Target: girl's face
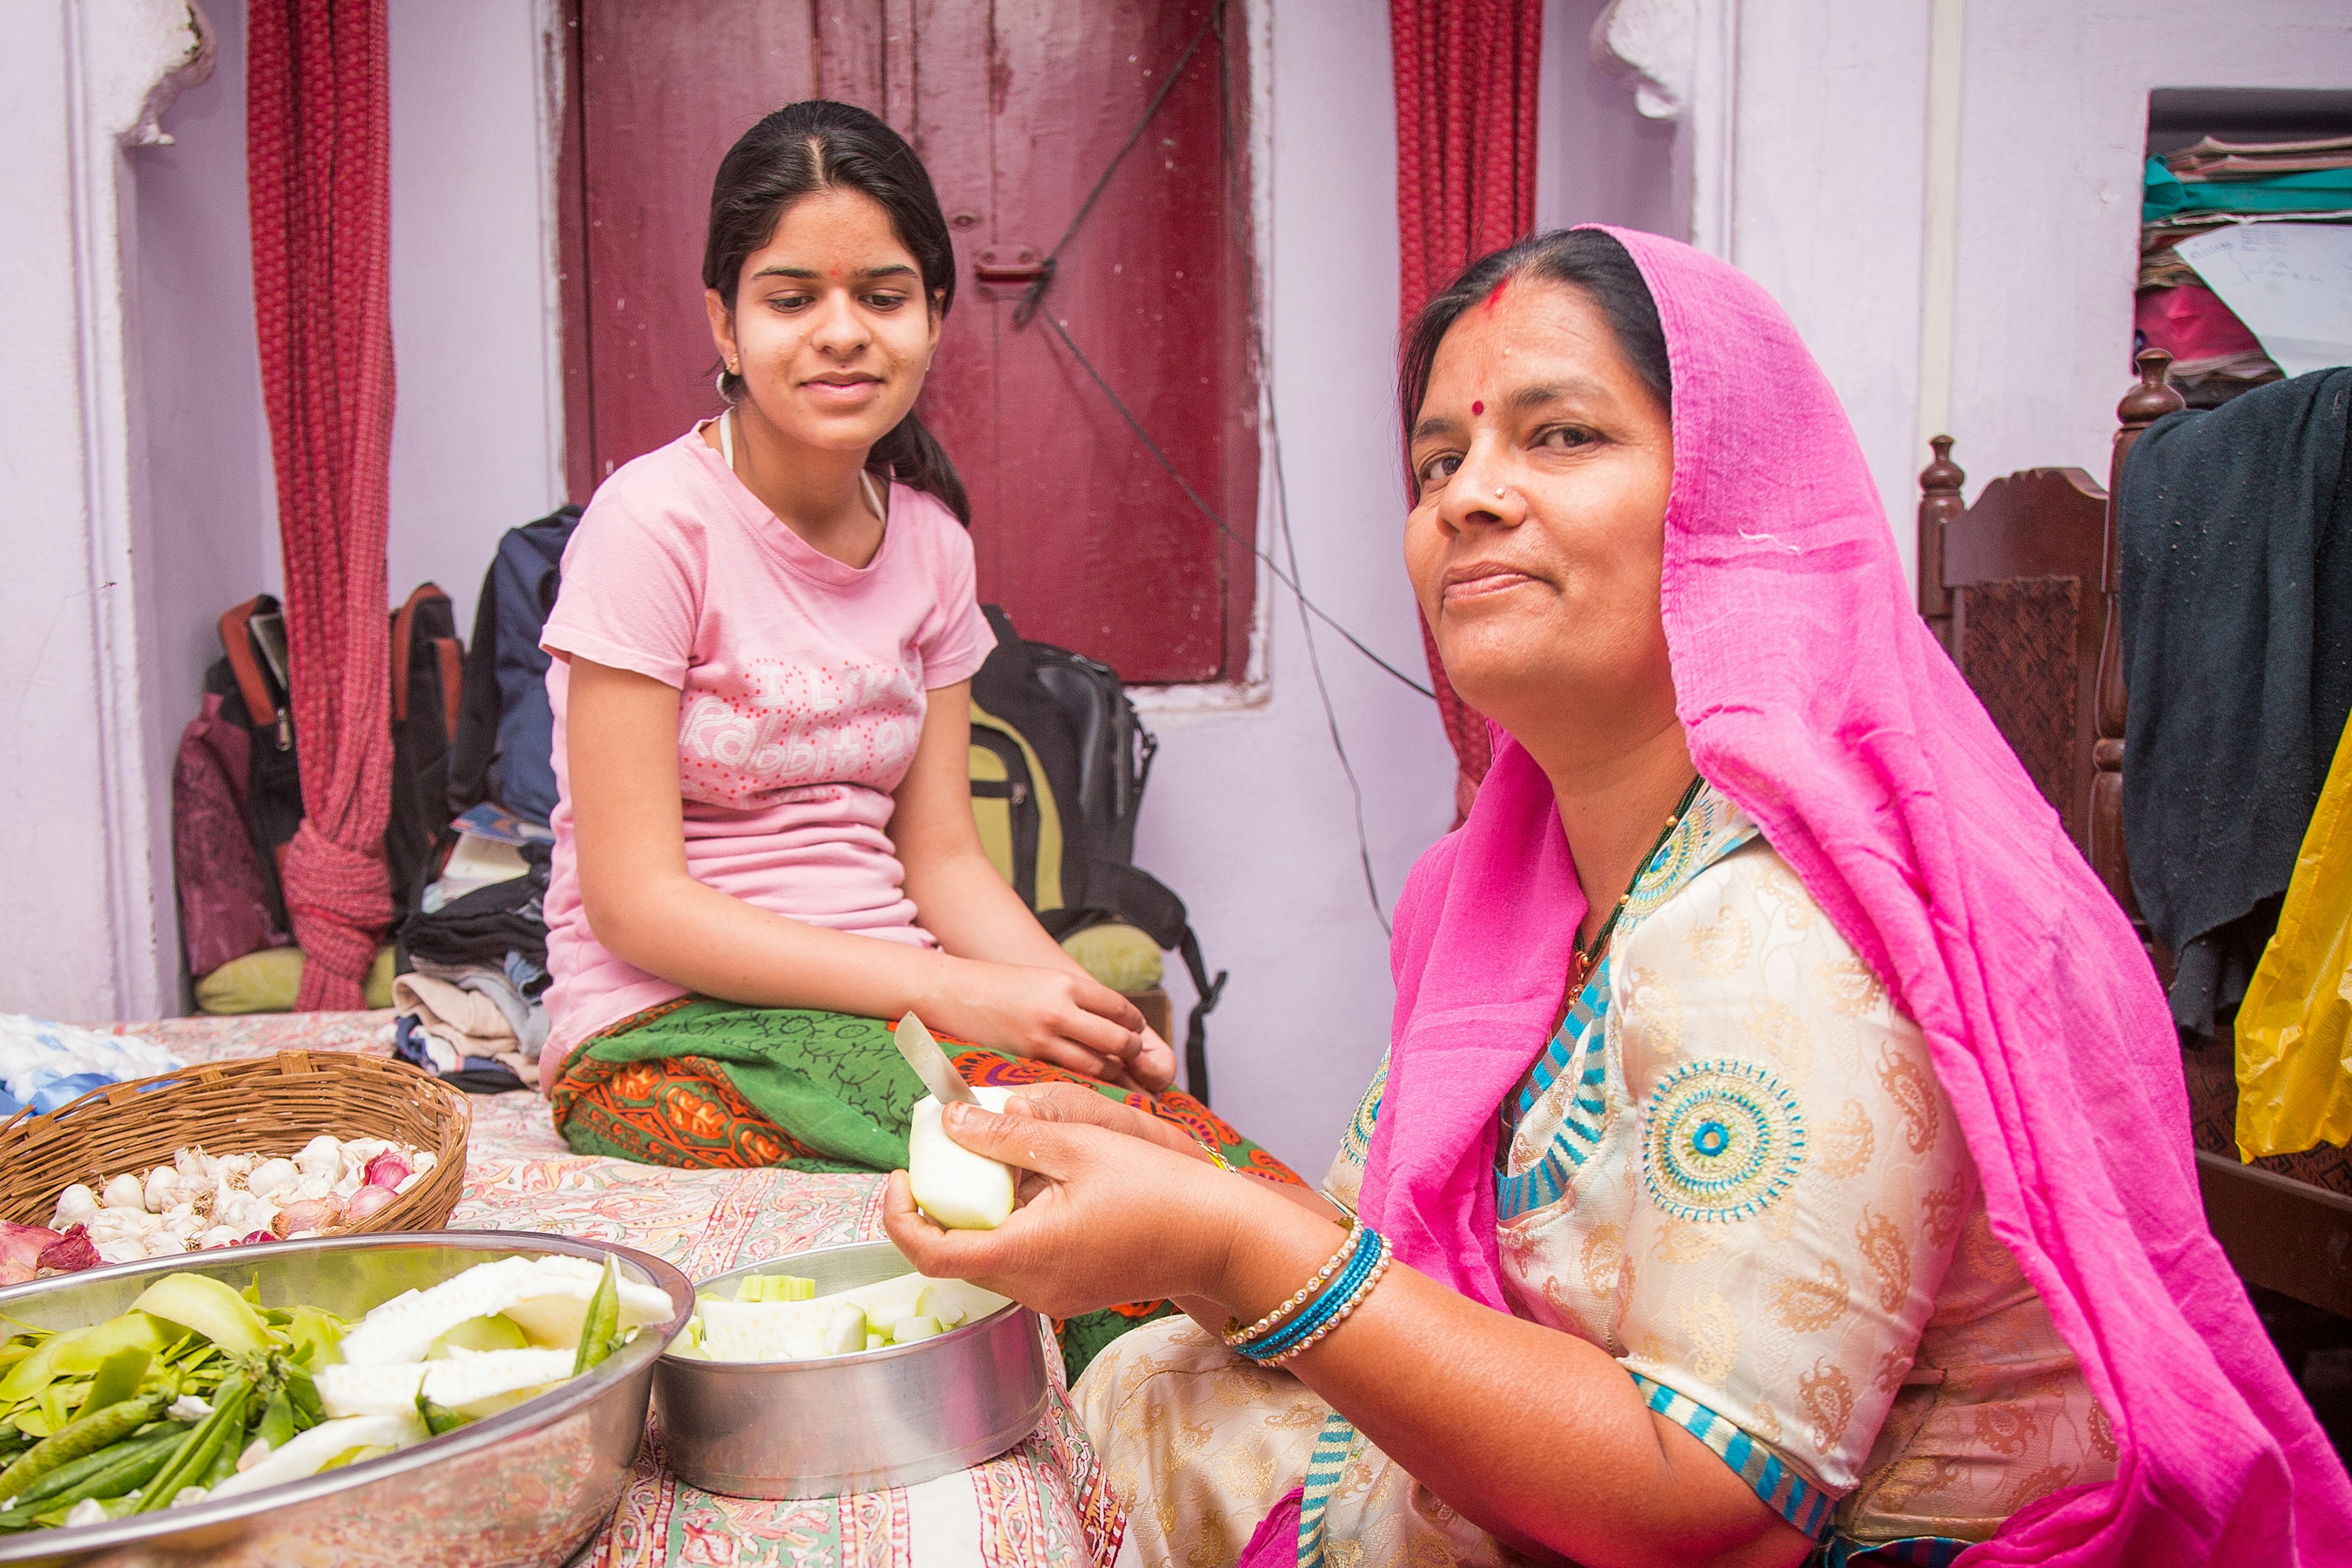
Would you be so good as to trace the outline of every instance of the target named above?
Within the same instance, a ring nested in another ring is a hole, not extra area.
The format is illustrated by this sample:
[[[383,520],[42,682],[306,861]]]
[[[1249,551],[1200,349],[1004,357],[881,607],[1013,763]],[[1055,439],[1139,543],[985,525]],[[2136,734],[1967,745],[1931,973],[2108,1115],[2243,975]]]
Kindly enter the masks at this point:
[[[1450,681],[1467,703],[1522,735],[1578,716],[1611,725],[1673,720],[1673,689],[1659,604],[1664,518],[1674,470],[1670,414],[1627,363],[1605,314],[1580,289],[1538,280],[1511,279],[1463,313],[1441,342],[1409,446],[1418,494],[1404,539],[1407,567]]]
[[[863,451],[899,423],[917,399],[939,338],[940,320],[926,294],[915,258],[897,237],[884,206],[862,192],[835,189],[812,194],[789,206],[767,243],[745,259],[732,302],[707,289],[707,307],[714,338],[726,363],[738,365],[745,386],[744,408],[795,444],[828,451]]]

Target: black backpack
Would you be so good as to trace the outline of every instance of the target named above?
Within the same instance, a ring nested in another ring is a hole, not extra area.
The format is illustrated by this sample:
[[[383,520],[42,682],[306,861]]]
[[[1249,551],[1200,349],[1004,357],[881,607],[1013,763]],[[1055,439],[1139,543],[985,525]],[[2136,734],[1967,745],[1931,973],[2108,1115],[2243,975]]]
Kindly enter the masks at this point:
[[[463,647],[456,637],[451,602],[436,585],[422,584],[391,617],[391,721],[394,757],[390,811],[383,841],[396,910],[437,874],[438,841],[446,825],[449,761],[457,723]],[[222,696],[221,717],[247,728],[252,739],[244,807],[271,910],[279,930],[289,930],[279,878],[279,859],[305,816],[289,690],[288,643],[281,605],[273,596],[262,594],[226,611],[217,624],[225,656],[207,670],[204,689]]]
[[[451,816],[488,800],[536,825],[547,823],[557,801],[552,759],[552,712],[545,684],[551,658],[538,645],[559,591],[562,556],[582,513],[578,505],[566,505],[548,516],[508,531],[483,581],[463,682],[448,786]]]
[[[1209,974],[1181,899],[1132,862],[1136,820],[1158,742],[1143,727],[1118,674],[1101,662],[1047,644],[1024,640],[1000,606],[982,606],[998,643],[971,681],[972,747],[994,759],[971,784],[976,803],[1003,800],[1009,821],[1013,886],[1055,939],[1113,920],[1132,925],[1182,957],[1199,996],[1188,1017],[1183,1047],[1186,1086],[1204,1105],[1210,1100],[1204,1020],[1219,1001],[1228,973]]]

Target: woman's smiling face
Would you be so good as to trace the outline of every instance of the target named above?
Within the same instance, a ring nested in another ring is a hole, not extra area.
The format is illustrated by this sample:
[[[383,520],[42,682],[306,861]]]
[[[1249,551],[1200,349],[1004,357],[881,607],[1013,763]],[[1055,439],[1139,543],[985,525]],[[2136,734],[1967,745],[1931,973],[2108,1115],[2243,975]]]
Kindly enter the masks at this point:
[[[919,395],[939,337],[940,318],[926,297],[916,259],[896,235],[885,207],[861,192],[834,189],[808,195],[789,206],[768,242],[744,260],[731,309],[717,290],[706,290],[712,331],[723,359],[740,363],[747,414],[754,414],[790,441],[825,451],[862,450],[900,423]]]
[[[1409,448],[1418,494],[1404,540],[1407,567],[1452,685],[1468,704],[1522,735],[1578,714],[1630,721],[1673,717],[1673,688],[1659,605],[1664,521],[1674,470],[1670,412],[1628,363],[1607,316],[1580,288],[1513,278],[1461,314],[1439,345]]]

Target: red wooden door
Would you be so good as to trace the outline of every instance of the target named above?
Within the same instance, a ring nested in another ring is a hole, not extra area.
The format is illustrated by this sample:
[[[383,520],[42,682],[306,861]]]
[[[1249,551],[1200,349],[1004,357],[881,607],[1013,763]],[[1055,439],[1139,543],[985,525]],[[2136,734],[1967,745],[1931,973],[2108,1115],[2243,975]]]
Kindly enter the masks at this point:
[[[921,406],[970,489],[982,597],[1004,605],[1025,634],[1102,658],[1133,683],[1236,679],[1247,657],[1257,482],[1256,383],[1249,352],[1245,39],[1230,0],[579,0],[565,178],[568,416],[575,500],[622,461],[670,439],[717,407],[698,269],[709,183],[722,152],[762,112],[815,92],[872,108],[907,134],[930,170],[959,247],[959,291]],[[1014,321],[1025,284],[982,282],[974,269],[1050,252],[1116,158],[1118,168],[1061,251],[1042,302],[1198,493],[1241,537],[1228,538],[1192,503],[1044,319]],[[1118,153],[1181,58],[1184,67],[1124,159]]]

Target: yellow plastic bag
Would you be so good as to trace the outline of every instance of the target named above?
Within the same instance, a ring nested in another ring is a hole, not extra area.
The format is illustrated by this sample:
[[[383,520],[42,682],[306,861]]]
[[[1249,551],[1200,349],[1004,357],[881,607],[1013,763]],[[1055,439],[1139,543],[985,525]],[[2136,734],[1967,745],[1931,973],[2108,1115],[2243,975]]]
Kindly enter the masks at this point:
[[[2339,743],[2284,898],[2279,926],[2258,965],[2236,1019],[2237,1142],[2243,1159],[2301,1152],[2323,1141],[2341,1146],[2352,1140],[2352,728]]]

